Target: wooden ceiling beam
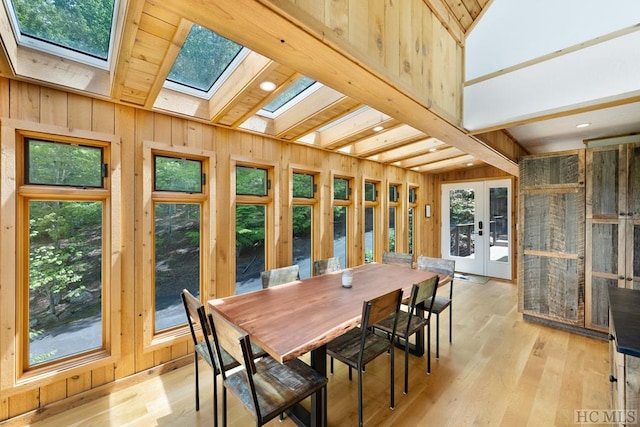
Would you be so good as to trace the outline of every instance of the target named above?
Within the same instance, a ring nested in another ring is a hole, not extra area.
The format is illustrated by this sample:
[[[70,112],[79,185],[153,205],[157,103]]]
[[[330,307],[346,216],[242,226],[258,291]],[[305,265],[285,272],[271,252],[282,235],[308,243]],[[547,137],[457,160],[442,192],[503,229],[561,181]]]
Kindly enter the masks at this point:
[[[360,102],[389,115],[426,134],[437,138],[514,175],[518,175],[518,164],[486,144],[469,135],[463,130],[439,116],[420,101],[420,97],[400,89],[402,82],[394,82],[392,77],[381,75],[369,65],[365,52],[359,52],[347,46],[348,41],[326,36],[329,30],[312,17],[304,13],[294,4],[264,0],[218,0],[214,2],[202,0],[185,0],[178,2],[170,0],[155,0],[155,4],[188,19],[214,30],[218,33],[320,82]]]
[[[405,160],[409,158],[414,158],[428,153],[433,149],[444,146],[445,144],[434,138],[426,138],[397,148],[388,150],[375,156],[375,160],[384,163],[391,163]]]
[[[255,88],[263,80],[265,75],[268,75],[280,65],[256,52],[250,52],[241,62],[233,73],[220,86],[209,100],[210,120],[213,123],[217,123],[231,111],[246,94]]]
[[[115,53],[113,61],[114,67],[111,74],[111,97],[120,100],[122,97],[125,85],[125,81],[128,75],[128,69],[131,63],[133,49],[135,44],[141,18],[146,1],[144,0],[130,0],[124,13],[124,17],[119,39],[117,44],[118,48]],[[121,2],[119,6],[123,7],[123,4],[128,2]]]
[[[182,18],[176,30],[174,36],[165,54],[165,56],[159,68],[157,73],[154,77],[152,84],[149,90],[145,104],[145,108],[150,109],[153,105],[159,94],[179,54],[183,44],[186,40],[193,25],[190,21],[183,19]]]
[[[241,127],[246,121],[254,118],[257,112],[280,95],[300,78],[301,74],[287,68],[286,75],[285,79],[274,78],[274,83],[278,82],[277,87],[273,92],[262,98],[262,100],[258,102],[254,102],[249,108],[246,108],[241,116],[235,118],[231,126],[233,128]],[[267,134],[273,135],[273,119],[260,117],[260,120],[264,119],[270,123],[268,127],[271,131]],[[256,87],[259,88],[259,82],[255,80],[247,94],[254,93]],[[282,69],[286,68],[278,63],[278,70]],[[271,71],[275,74],[275,69]]]
[[[391,129],[381,131],[370,137],[354,143],[351,153],[359,156],[368,157],[396,147],[412,143],[425,138],[425,134],[421,131],[406,125],[402,125]]]
[[[298,102],[292,107],[280,114],[274,121],[275,136],[279,137],[298,126],[303,122],[321,113],[336,104],[344,100],[344,95],[326,86],[323,86],[303,99]]]
[[[416,168],[420,172],[430,172],[432,173],[463,164],[471,162],[477,161],[477,159],[471,155],[463,155],[436,162],[433,162]]]
[[[291,141],[298,140],[311,133],[321,128],[362,107],[362,104],[349,97],[344,97],[331,104],[317,111],[284,132],[277,135],[280,138]],[[299,108],[297,106],[293,108]]]
[[[420,167],[426,165],[430,163],[437,162],[445,160],[462,155],[465,153],[456,148],[452,147],[447,147],[436,151],[413,157],[414,158],[399,161],[398,166],[406,168],[413,168]]]

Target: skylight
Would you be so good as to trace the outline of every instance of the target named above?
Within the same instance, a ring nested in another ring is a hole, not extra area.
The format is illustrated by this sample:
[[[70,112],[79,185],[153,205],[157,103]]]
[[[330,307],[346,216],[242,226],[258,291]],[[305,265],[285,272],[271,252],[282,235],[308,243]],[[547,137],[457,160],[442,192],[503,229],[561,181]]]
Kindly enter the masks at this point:
[[[316,81],[308,77],[303,76],[269,103],[261,109],[272,114],[295,98],[314,84]]]
[[[29,0],[5,0],[10,7],[8,8],[17,42],[22,45],[75,60],[106,68],[109,54],[112,35],[114,12],[117,7],[117,0],[71,1]]]
[[[215,84],[227,70],[232,71],[234,60],[239,59],[243,46],[227,39],[201,26],[194,24],[166,80],[203,93],[193,95],[201,96],[205,93],[209,93]],[[185,92],[184,88],[171,88]]]

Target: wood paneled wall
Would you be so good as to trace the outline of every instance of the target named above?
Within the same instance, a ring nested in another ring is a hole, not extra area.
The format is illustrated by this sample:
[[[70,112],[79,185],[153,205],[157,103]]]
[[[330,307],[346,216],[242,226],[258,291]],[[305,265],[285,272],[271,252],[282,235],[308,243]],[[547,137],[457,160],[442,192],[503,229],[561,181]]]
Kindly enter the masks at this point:
[[[211,215],[215,237],[207,253],[211,253],[212,278],[204,278],[203,296],[222,296],[231,294],[234,288],[235,228],[228,223],[232,215],[233,201],[231,176],[233,162],[240,158],[271,165],[279,176],[276,182],[276,239],[279,243],[273,247],[274,267],[291,263],[291,234],[288,177],[293,169],[316,171],[322,179],[319,185],[322,217],[318,255],[329,256],[332,247],[331,208],[331,181],[333,174],[352,177],[358,186],[366,179],[376,179],[384,186],[390,183],[419,186],[418,196],[419,214],[427,203],[436,204],[439,197],[436,177],[324,151],[294,143],[287,144],[252,134],[214,127],[210,125],[151,112],[22,82],[0,79],[0,120],[27,123],[44,131],[56,130],[63,134],[81,131],[97,132],[114,137],[121,144],[120,169],[122,187],[119,195],[121,219],[121,247],[117,248],[118,258],[114,259],[121,274],[120,312],[122,329],[115,362],[92,369],[77,368],[71,376],[59,371],[48,381],[22,385],[19,389],[3,391],[0,398],[0,421],[40,409],[49,404],[72,397],[76,403],[112,389],[116,380],[130,378],[136,374],[181,358],[193,350],[186,336],[160,347],[146,348],[143,343],[143,289],[152,285],[143,274],[144,254],[143,224],[151,218],[145,211],[143,157],[145,143],[152,142],[168,149],[212,152],[215,156],[215,212]],[[0,265],[0,291],[2,332],[0,336],[0,376],[6,375],[1,369],[17,357],[6,350],[14,337],[16,319],[4,309],[15,305],[15,254],[0,250],[2,258]],[[417,232],[416,253],[434,256],[439,253],[437,208],[431,219],[425,219],[423,214],[416,215]],[[16,198],[13,171],[7,171],[0,161],[0,201]],[[0,219],[10,218],[0,226],[2,243],[16,238],[16,230],[8,223],[15,213],[3,211]],[[14,145],[14,136],[1,133],[0,152]],[[354,262],[362,262],[362,251],[359,247],[354,253]],[[362,233],[363,225],[358,220],[354,233]],[[360,218],[361,203],[355,203],[356,213]]]
[[[447,29],[423,0],[377,1],[348,0],[325,2],[313,0],[288,0],[280,3],[279,7],[297,17],[306,23],[316,21],[328,39],[339,43],[341,47],[363,60],[388,80],[394,82],[428,106],[454,123],[461,123],[462,114],[463,49],[449,33]]]

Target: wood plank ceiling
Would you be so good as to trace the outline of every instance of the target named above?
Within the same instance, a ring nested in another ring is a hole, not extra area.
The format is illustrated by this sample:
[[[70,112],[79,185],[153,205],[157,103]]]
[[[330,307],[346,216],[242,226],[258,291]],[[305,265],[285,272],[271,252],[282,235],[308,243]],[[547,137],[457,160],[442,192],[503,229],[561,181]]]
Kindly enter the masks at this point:
[[[115,57],[108,98],[116,102],[204,121],[219,126],[264,134],[283,141],[310,144],[322,148],[422,172],[439,173],[484,163],[478,159],[427,134],[325,86],[275,118],[269,118],[256,113],[302,76],[297,71],[251,51],[209,98],[205,99],[169,89],[163,86],[177,56],[189,33],[192,23],[156,5],[151,1],[131,0],[119,18],[116,27],[120,48]],[[463,44],[465,34],[482,14],[489,0],[424,0],[444,24],[457,43]],[[16,79],[31,80],[33,76],[21,75],[16,65],[0,69],[3,75]],[[273,81],[277,89],[270,93],[260,89],[259,84],[264,81]],[[1,30],[5,52],[10,31],[4,24]],[[8,62],[13,62],[10,50],[7,54]],[[56,85],[55,81],[45,80],[46,84]],[[383,130],[375,131],[374,126],[382,126]]]

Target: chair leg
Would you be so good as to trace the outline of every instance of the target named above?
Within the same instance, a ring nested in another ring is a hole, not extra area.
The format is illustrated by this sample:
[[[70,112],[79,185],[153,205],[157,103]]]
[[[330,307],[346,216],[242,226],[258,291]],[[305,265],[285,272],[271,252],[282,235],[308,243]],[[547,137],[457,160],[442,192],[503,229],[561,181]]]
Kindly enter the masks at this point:
[[[362,393],[362,371],[358,365],[358,411],[359,423],[359,427],[363,427],[363,414]],[[350,368],[350,372],[351,374],[351,370]]]
[[[394,370],[395,365],[394,360],[394,356],[395,352],[393,346],[392,347],[392,348],[390,360],[390,409],[394,410],[395,406],[395,404],[394,397],[395,399],[394,385],[395,381],[393,380],[395,379]]]
[[[439,315],[440,314],[436,313],[436,359],[439,359]]]
[[[333,376],[334,370],[334,359],[332,356],[330,359],[330,372]]]
[[[405,348],[404,363],[405,361],[404,368],[404,394],[408,394],[408,372],[409,350],[409,343],[408,339],[406,340],[405,341]]]
[[[213,403],[214,423],[214,427],[218,427],[218,411],[217,404],[218,400],[217,383],[217,373],[215,369],[216,368],[212,369],[213,373]]]
[[[223,389],[222,391],[223,395],[222,399],[223,411],[223,427],[227,427],[227,397],[226,386],[225,388],[223,384]]]
[[[452,343],[452,303],[450,303],[449,308],[449,315],[450,319],[449,324],[449,342]]]
[[[198,357],[197,352],[194,352],[194,356],[195,376],[195,389],[196,407],[196,411],[199,411],[199,383],[198,362]]]
[[[427,374],[430,375],[431,358],[430,345],[430,338],[431,334],[430,331],[431,325],[429,324],[426,329],[427,329]]]

